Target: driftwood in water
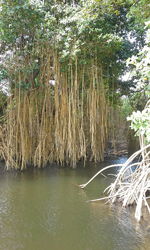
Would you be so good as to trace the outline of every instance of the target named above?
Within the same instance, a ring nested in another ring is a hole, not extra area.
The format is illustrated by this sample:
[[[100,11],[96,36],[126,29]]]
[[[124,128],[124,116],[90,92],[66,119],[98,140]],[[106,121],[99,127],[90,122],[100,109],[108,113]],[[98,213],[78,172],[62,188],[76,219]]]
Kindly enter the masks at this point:
[[[148,145],[143,147],[132,155],[124,164],[120,164],[112,165],[106,167],[102,169],[93,176],[87,183],[83,184],[80,185],[81,188],[84,188],[90,183],[100,174],[106,170],[111,168],[118,167],[119,167],[119,170],[116,176],[116,178],[114,182],[104,191],[108,193],[107,197],[102,198],[94,200],[90,200],[93,202],[93,201],[106,200],[112,204],[118,201],[122,203],[123,206],[135,205],[136,207],[135,214],[135,218],[139,221],[142,215],[142,206],[146,206],[148,210],[149,214],[150,212],[150,208],[147,200],[150,198],[146,195],[150,192],[150,144]],[[137,162],[134,162],[137,157],[141,160]]]

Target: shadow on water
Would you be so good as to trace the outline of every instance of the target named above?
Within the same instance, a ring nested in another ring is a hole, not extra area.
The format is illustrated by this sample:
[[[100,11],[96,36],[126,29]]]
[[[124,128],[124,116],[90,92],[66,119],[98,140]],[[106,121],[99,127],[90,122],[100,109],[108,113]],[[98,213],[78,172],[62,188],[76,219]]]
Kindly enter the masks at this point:
[[[81,166],[76,169],[60,168],[56,166],[40,170],[38,169],[33,169],[23,172],[12,172],[0,174],[0,250],[47,250],[49,249],[56,250],[125,250],[148,249],[150,242],[149,238],[150,234],[150,230],[148,222],[150,218],[145,214],[141,223],[137,223],[134,218],[134,208],[122,209],[121,206],[117,206],[111,207],[103,202],[93,203],[86,203],[87,200],[100,197],[108,184],[112,181],[112,177],[105,178],[101,175],[96,178],[94,182],[89,185],[85,191],[77,187],[77,184],[85,183],[90,178],[102,167],[111,164],[124,162],[126,158],[122,157],[110,161],[110,160],[98,165],[90,164],[85,168]],[[106,174],[111,173],[107,170]],[[113,173],[118,170],[114,169]]]

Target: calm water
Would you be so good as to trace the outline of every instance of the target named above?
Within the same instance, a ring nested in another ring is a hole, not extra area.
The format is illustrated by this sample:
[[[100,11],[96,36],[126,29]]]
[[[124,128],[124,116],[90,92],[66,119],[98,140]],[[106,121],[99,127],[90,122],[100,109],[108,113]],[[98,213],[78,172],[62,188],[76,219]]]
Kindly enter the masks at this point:
[[[55,167],[42,170],[32,170],[21,173],[6,173],[0,175],[0,250],[82,250],[123,250],[150,249],[150,233],[148,227],[148,219],[139,224],[135,222],[134,218],[133,211],[123,210],[119,207],[111,208],[102,202],[96,203],[86,203],[87,200],[100,197],[104,189],[111,180],[112,176],[106,179],[100,175],[86,190],[79,189],[76,184],[85,183],[98,169],[100,166],[96,167],[80,168],[75,170],[69,169],[62,169]],[[117,159],[117,163],[124,159]]]

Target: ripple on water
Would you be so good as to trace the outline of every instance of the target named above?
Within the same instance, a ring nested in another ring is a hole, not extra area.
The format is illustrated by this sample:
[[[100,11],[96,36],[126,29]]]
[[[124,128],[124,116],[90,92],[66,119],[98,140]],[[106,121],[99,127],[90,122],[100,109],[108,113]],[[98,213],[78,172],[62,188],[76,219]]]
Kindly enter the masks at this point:
[[[103,202],[93,203],[86,203],[85,201],[90,199],[99,197],[108,183],[113,180],[110,178],[106,179],[101,176],[97,177],[93,183],[85,190],[78,189],[74,184],[81,184],[88,180],[101,166],[97,168],[80,168],[75,170],[54,168],[55,169],[36,170],[15,175],[13,174],[5,175],[1,178],[0,185],[0,250],[50,250],[48,249],[57,250],[131,250],[144,249],[148,250],[150,245],[149,234],[149,217],[145,215],[141,223],[137,223],[134,218],[134,209],[123,209],[119,206],[115,206],[111,208]],[[125,161],[125,158],[120,158],[113,163],[119,163]],[[110,164],[110,161],[105,164]]]

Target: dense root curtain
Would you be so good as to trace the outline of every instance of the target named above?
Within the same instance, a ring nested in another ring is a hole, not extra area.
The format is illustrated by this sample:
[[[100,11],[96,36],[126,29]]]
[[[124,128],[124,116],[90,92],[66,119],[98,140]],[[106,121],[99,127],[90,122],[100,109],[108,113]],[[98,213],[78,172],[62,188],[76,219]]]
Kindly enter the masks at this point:
[[[74,167],[79,160],[84,160],[88,157],[96,161],[103,161],[105,147],[107,136],[107,105],[105,95],[105,89],[103,81],[103,74],[102,65],[98,63],[96,58],[89,61],[87,65],[80,63],[78,58],[70,59],[65,64],[60,62],[59,57],[56,51],[52,51],[48,46],[40,47],[30,55],[24,56],[20,64],[19,59],[12,59],[16,60],[9,69],[13,79],[11,89],[12,93],[8,100],[7,108],[0,131],[0,157],[5,160],[7,168],[23,169],[30,165],[42,167],[49,163],[57,162],[61,164],[66,163]],[[38,53],[39,67],[38,72],[26,70],[33,62]]]

